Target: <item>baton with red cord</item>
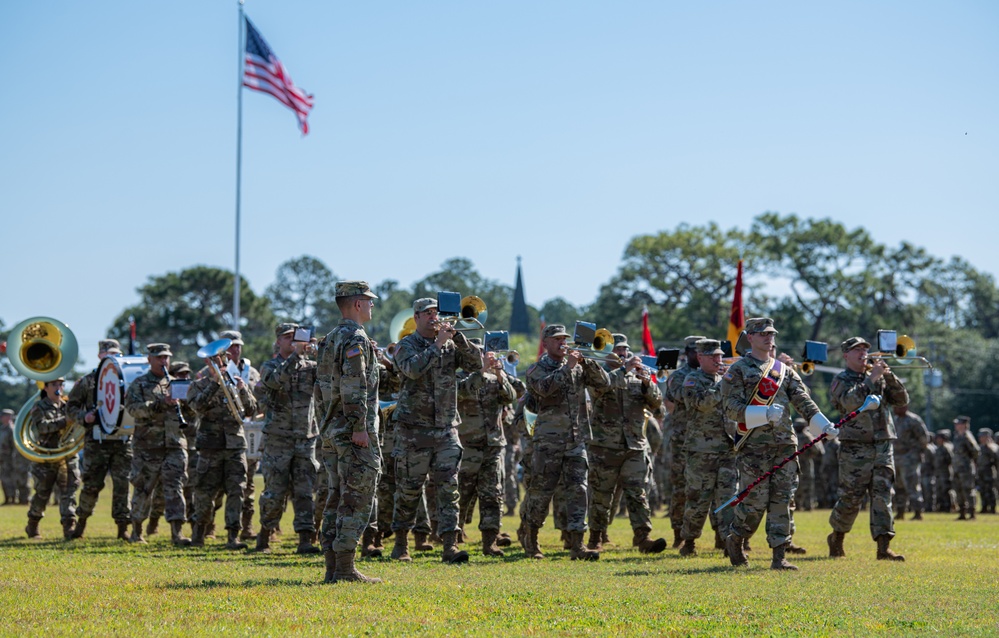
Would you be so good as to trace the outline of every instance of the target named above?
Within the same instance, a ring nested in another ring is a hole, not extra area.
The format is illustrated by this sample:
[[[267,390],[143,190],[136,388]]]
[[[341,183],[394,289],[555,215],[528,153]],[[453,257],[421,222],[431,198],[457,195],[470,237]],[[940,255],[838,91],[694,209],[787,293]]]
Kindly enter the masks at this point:
[[[770,470],[759,477],[740,492],[716,509],[714,513],[718,513],[730,505],[739,504],[758,485],[772,476],[780,469],[810,448],[828,437],[828,433],[823,433],[813,441],[805,445],[799,450],[784,459]],[[834,427],[838,429],[864,412],[880,407],[881,397],[877,395],[869,395],[858,409],[848,414],[835,423]]]

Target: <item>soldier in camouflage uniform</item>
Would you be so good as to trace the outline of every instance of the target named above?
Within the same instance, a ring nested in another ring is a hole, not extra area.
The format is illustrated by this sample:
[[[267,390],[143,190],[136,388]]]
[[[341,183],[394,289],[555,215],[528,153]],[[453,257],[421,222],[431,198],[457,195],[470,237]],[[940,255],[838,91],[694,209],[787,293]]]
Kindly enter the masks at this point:
[[[907,506],[913,513],[913,520],[921,520],[925,507],[921,473],[922,459],[929,442],[929,433],[922,419],[916,414],[908,410],[908,405],[894,406],[896,435],[893,449],[896,466],[896,474],[902,478],[895,481],[895,507],[898,520],[903,520]]]
[[[4,495],[4,505],[17,503],[17,489],[14,478],[14,468],[12,455],[17,453],[13,443],[13,421],[14,411],[8,408],[0,411],[0,479]]]
[[[937,449],[936,445],[931,437],[921,458],[922,487],[925,505],[925,511],[932,512],[938,511],[935,499],[936,485],[934,466]]]
[[[954,511],[955,496],[952,488],[953,476],[954,447],[951,441],[951,431],[947,429],[940,429],[935,434],[936,451],[934,455],[934,488],[936,511],[941,512],[950,512]]]
[[[266,438],[266,446],[262,453],[262,468],[264,476],[264,491],[260,498],[260,532],[257,536],[256,550],[264,552],[269,551],[270,534],[277,526],[284,511],[286,500],[291,499],[294,515],[294,530],[299,536],[298,554],[321,553],[311,542],[315,529],[315,507],[313,496],[319,464],[316,459],[316,444],[319,433],[313,400],[317,363],[303,356],[307,343],[294,341],[295,332],[301,326],[293,323],[278,324],[275,332],[279,350],[278,356],[264,363],[261,370],[261,389],[256,393],[266,395],[266,415],[262,433]]]
[[[610,387],[610,377],[595,361],[583,358],[579,352],[565,347],[568,334],[562,324],[551,324],[543,331],[542,342],[546,352],[539,361],[528,369],[526,377],[529,393],[537,401],[538,410],[534,428],[531,478],[526,506],[528,556],[535,558],[544,558],[537,540],[539,529],[543,526],[548,508],[560,479],[566,492],[567,527],[571,560],[597,560],[600,553],[584,548],[583,539],[587,526],[587,472],[589,467],[586,444],[591,437],[587,410],[585,389],[589,388],[595,392]]]
[[[976,463],[980,455],[980,448],[970,431],[970,417],[960,416],[954,419],[954,426],[955,430],[953,463],[954,475],[954,488],[959,515],[958,520],[970,520],[975,519],[975,501],[974,494],[976,474]]]
[[[838,459],[840,446],[839,440],[827,438],[824,442],[824,453],[819,468],[819,475],[818,482],[820,486],[819,493],[819,509],[831,509],[838,499],[839,471],[839,463]]]
[[[688,411],[683,402],[682,389],[687,375],[699,366],[695,345],[697,341],[707,337],[701,336],[687,336],[685,340],[685,357],[683,363],[667,377],[664,400],[671,417],[671,429],[670,442],[671,446],[670,475],[671,494],[669,516],[674,535],[672,547],[677,548],[682,544],[682,530],[686,498],[685,469],[686,462],[684,450],[688,416]]]
[[[478,499],[480,518],[479,529],[482,534],[482,550],[484,555],[500,557],[505,554],[496,544],[500,529],[503,503],[503,453],[506,443],[501,420],[503,409],[516,400],[516,392],[503,369],[502,364],[492,352],[485,352],[485,364],[482,370],[463,375],[458,384],[458,408],[461,420],[458,426],[459,439],[463,449],[458,478],[460,499],[459,507],[461,526],[471,516],[475,500]]]
[[[816,479],[825,449],[821,441],[806,449],[798,458],[799,470],[799,484],[794,499],[796,506],[806,511],[811,511],[816,505]],[[797,441],[798,450],[802,450],[807,445],[813,443],[815,438],[807,429],[807,422],[799,418],[793,423]]]
[[[771,357],[776,331],[772,319],[764,317],[748,319],[745,328],[752,350],[735,363],[722,377],[722,403],[727,417],[738,423],[738,432],[748,437],[737,454],[737,464],[743,482],[748,483],[768,471],[796,451],[797,444],[788,407],[792,406],[813,425],[834,436],[836,430],[811,399],[808,390],[793,368]],[[786,547],[792,537],[790,505],[797,485],[797,464],[787,464],[749,493],[743,501],[734,506],[731,531],[726,540],[727,551],[732,564],[736,566],[749,565],[743,549],[744,539],[752,537],[766,512],[767,541],[773,551],[771,570],[798,569],[785,559]]]
[[[38,526],[53,490],[62,472],[66,472],[66,488],[60,488],[59,505],[64,538],[68,540],[72,538],[76,521],[76,494],[80,481],[80,474],[77,455],[73,455],[54,462],[33,462],[30,468],[35,482],[35,491],[27,514],[29,523],[24,530],[29,538],[41,538]],[[60,378],[45,383],[27,418],[34,423],[38,434],[38,443],[43,447],[57,447],[63,432],[68,426],[66,403],[62,394],[64,379]]]
[[[82,467],[82,486],[77,513],[79,518],[73,538],[83,538],[88,519],[93,513],[99,494],[104,488],[107,475],[112,475],[112,515],[117,525],[118,539],[127,540],[127,529],[131,518],[129,504],[129,476],[133,456],[129,436],[107,436],[100,427],[96,401],[97,368],[75,383],[70,393],[67,408],[70,417],[88,429],[83,452]],[[99,359],[122,354],[119,342],[113,339],[104,339],[99,342]]]
[[[214,519],[215,499],[221,489],[226,493],[225,524],[227,531],[226,549],[244,549],[247,545],[239,539],[241,517],[247,478],[246,443],[242,420],[238,420],[231,412],[214,369],[210,367],[207,375],[196,380],[191,384],[188,394],[188,402],[198,415],[199,423],[196,443],[199,453],[199,462],[196,470],[195,507],[195,520],[192,546],[203,547],[209,523]],[[258,404],[249,386],[241,375],[234,378],[235,386],[229,388],[242,407],[241,418],[255,415]]]
[[[324,349],[320,352],[316,385],[320,389],[326,409],[322,425],[322,436],[336,451],[336,478],[331,476],[330,500],[324,514],[323,541],[326,569],[324,580],[328,583],[345,582],[381,583],[380,579],[365,576],[355,568],[355,557],[357,546],[370,521],[381,463],[379,444],[379,409],[378,392],[379,370],[374,349],[362,326],[371,320],[374,301],[377,297],[364,281],[346,281],[335,284],[336,301],[342,317],[337,327],[326,336]]]
[[[129,541],[143,543],[142,524],[152,507],[157,488],[162,490],[165,516],[171,528],[171,539],[174,545],[183,546],[190,545],[190,539],[182,536],[181,529],[186,519],[186,504],[182,490],[187,479],[187,440],[182,430],[187,427],[187,415],[194,416],[189,406],[182,406],[171,394],[168,370],[172,354],[167,344],[148,344],[149,370],[129,384],[124,406],[136,421],[133,443],[133,464],[130,478],[134,488],[131,509],[133,529]]]
[[[733,438],[735,426],[726,416],[723,409],[721,388],[723,351],[718,340],[702,339],[695,344],[699,366],[688,373],[680,394],[687,411],[687,427],[683,453],[686,459],[685,474],[686,495],[683,526],[681,532],[683,543],[679,552],[681,556],[696,556],[695,541],[701,534],[713,502],[720,504],[729,500],[736,492],[738,483]],[[710,520],[717,535],[731,527],[734,508],[728,507]]]
[[[646,427],[649,413],[662,407],[662,394],[638,356],[632,356],[625,334],[615,334],[613,351],[621,363],[610,361],[609,385],[594,389],[591,426],[592,436],[587,446],[590,491],[589,510],[590,535],[587,548],[596,551],[602,550],[604,537],[612,518],[612,502],[616,486],[621,483],[634,536],[633,543],[643,553],[660,553],[667,547],[663,538],[653,540],[649,538],[652,527],[647,489],[651,466],[651,447],[648,441]]]
[[[851,337],[840,345],[847,368],[835,377],[829,390],[832,406],[844,415],[860,408],[868,396],[879,395],[881,400],[880,408],[862,413],[842,427],[839,433],[840,448],[839,457],[839,498],[829,517],[833,532],[827,538],[831,557],[845,557],[843,546],[844,536],[851,530],[866,495],[870,496],[870,528],[872,537],[877,543],[877,560],[904,561],[904,556],[895,553],[888,547],[895,534],[892,507],[892,487],[895,475],[892,443],[896,436],[891,407],[908,405],[909,399],[907,391],[881,358],[875,360],[867,371],[870,344],[860,337]]]
[[[980,428],[979,433],[979,441],[981,452],[978,464],[978,487],[982,502],[981,513],[996,514],[996,502],[997,498],[996,487],[996,480],[999,473],[999,446],[995,444],[993,431],[988,428]]]
[[[402,561],[408,557],[408,535],[414,524],[419,501],[429,475],[436,487],[437,532],[444,543],[443,561],[450,564],[468,562],[467,552],[458,551],[456,543],[459,524],[458,468],[463,454],[456,428],[460,421],[457,409],[457,369],[461,368],[470,374],[482,369],[482,358],[477,348],[451,326],[438,321],[436,299],[422,298],[414,302],[415,332],[402,339],[397,346],[395,363],[402,376],[402,384],[394,417],[396,421],[396,446],[393,452],[397,485],[392,526],[396,541],[391,557]]]

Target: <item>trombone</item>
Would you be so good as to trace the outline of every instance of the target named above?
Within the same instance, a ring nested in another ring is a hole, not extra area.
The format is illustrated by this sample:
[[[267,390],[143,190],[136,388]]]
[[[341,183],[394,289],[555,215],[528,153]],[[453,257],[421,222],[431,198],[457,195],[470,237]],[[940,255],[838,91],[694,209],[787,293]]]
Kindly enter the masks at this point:
[[[622,364],[621,358],[613,352],[613,337],[611,332],[605,328],[595,330],[591,342],[585,341],[585,329],[594,325],[578,321],[574,333],[574,344],[562,346],[565,352],[574,351],[578,352],[582,358],[605,363]],[[580,327],[583,327],[584,331],[581,333]]]
[[[488,316],[488,311],[485,302],[477,296],[473,295],[469,295],[461,299],[460,306],[460,313],[456,315],[445,316],[438,319],[439,323],[451,323],[455,331],[460,332],[472,332],[485,330],[484,324]]]
[[[198,350],[197,357],[204,359],[210,368],[214,371],[216,379],[219,383],[224,396],[224,401],[231,415],[239,422],[243,421],[244,406],[239,398],[236,385],[222,358],[232,344],[232,339],[223,338],[210,343]]]
[[[924,357],[918,356],[915,341],[907,335],[903,335],[898,338],[894,353],[890,353],[881,352],[868,355],[868,361],[893,359],[896,364],[913,368],[917,368],[934,369],[930,361]]]

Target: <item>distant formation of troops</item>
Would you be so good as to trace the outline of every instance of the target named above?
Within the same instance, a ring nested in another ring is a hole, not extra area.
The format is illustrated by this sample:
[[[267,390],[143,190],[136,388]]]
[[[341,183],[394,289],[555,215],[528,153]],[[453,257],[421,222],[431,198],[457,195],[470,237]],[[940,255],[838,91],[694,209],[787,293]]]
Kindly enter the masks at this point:
[[[495,354],[439,316],[435,298],[417,299],[413,306],[415,328],[389,352],[370,340],[364,330],[377,298],[364,281],[345,281],[335,285],[342,321],[322,339],[299,340],[299,325],[284,322],[276,327],[274,356],[256,369],[242,355],[242,337],[234,330],[220,335],[231,341],[223,359],[193,374],[189,363],[173,361],[169,344],[148,344],[148,371],[128,385],[124,407],[136,422],[132,437],[105,436],[96,426],[95,371],[78,380],[65,398],[62,378],[46,382],[30,412],[40,438],[56,442],[70,421],[90,429],[82,453],[54,463],[27,463],[12,446],[13,410],[0,415],[0,469],[5,505],[28,504],[26,535],[37,539],[47,504],[55,495],[65,539],[82,539],[108,475],[112,482],[112,513],[120,539],[143,544],[165,518],[174,545],[201,546],[215,535],[216,510],[223,509],[227,548],[270,553],[289,503],[300,554],[324,553],[327,582],[381,582],[358,571],[355,556],[380,557],[385,539],[392,538],[391,560],[406,561],[440,543],[445,564],[465,563],[476,508],[483,555],[500,558],[513,539],[501,529],[503,516],[519,516],[516,536],[527,557],[544,559],[539,533],[551,514],[571,560],[596,561],[612,542],[607,533],[613,518],[626,511],[634,547],[646,555],[665,551],[669,541],[651,537],[653,513],[664,509],[673,530],[672,546],[683,556],[694,556],[706,523],[713,529],[713,544],[736,566],[747,566],[750,542],[766,515],[765,539],[772,552],[771,569],[795,570],[787,555],[806,552],[794,543],[794,510],[830,509],[829,556],[844,556],[843,542],[863,506],[870,508],[870,531],[878,560],[905,560],[891,549],[895,520],[921,519],[924,512],[957,512],[963,521],[982,513],[995,513],[999,448],[990,429],[980,428],[975,439],[969,417],[957,416],[952,429],[929,433],[921,418],[908,409],[908,392],[882,359],[869,357],[870,343],[854,336],[840,344],[847,367],[832,380],[829,397],[838,414],[849,414],[874,394],[881,406],[836,426],[818,409],[790,357],[777,353],[772,319],[748,319],[745,331],[751,350],[734,360],[725,360],[719,340],[687,336],[681,366],[661,380],[631,351],[625,335],[615,333],[612,358],[570,345],[564,325],[548,325],[542,333],[543,354],[521,379]],[[247,459],[246,422],[264,420],[259,459]],[[254,531],[253,478],[259,465],[265,487],[259,497],[259,529]],[[714,511],[768,470],[773,474],[733,505]],[[99,358],[121,355],[117,340],[99,342]],[[171,381],[191,380],[184,400],[173,397]],[[796,461],[772,469],[801,449]]]

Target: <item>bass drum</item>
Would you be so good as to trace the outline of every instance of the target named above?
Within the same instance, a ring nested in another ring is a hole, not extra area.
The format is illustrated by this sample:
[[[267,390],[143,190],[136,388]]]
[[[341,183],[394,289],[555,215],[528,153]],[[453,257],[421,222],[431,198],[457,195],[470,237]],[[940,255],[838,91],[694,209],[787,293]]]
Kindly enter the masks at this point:
[[[108,356],[102,360],[97,370],[95,397],[99,419],[99,427],[105,436],[124,437],[129,436],[134,433],[135,420],[123,406],[128,386],[137,378],[147,372],[150,368],[147,358],[143,356]]]

